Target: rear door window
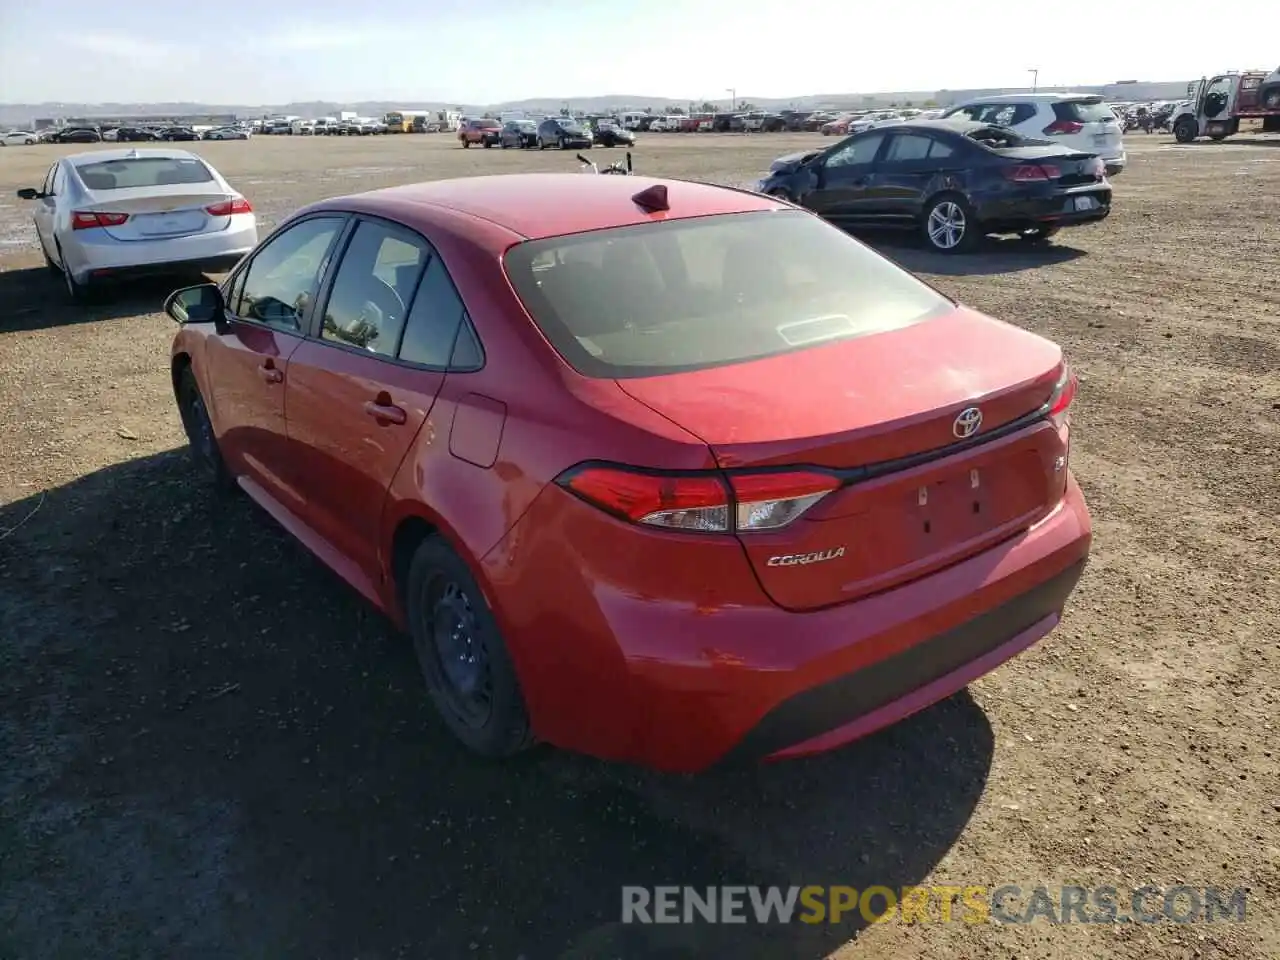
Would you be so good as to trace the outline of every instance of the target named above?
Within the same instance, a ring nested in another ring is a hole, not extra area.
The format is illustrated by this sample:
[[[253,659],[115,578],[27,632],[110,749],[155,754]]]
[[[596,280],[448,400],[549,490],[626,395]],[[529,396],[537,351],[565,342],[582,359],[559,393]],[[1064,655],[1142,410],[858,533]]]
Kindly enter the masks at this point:
[[[415,297],[399,352],[399,358],[405,361],[437,368],[444,368],[449,364],[459,326],[462,321],[464,310],[463,304],[442,261],[437,256],[431,259]]]
[[[934,142],[932,138],[916,134],[898,134],[891,137],[884,158],[885,163],[900,163],[922,161],[928,158],[931,146]]]

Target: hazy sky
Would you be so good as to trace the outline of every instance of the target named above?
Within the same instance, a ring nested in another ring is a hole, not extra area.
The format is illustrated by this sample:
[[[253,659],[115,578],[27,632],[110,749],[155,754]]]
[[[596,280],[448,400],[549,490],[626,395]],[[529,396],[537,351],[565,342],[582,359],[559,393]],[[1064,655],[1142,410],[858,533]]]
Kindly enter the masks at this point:
[[[1276,68],[1280,55],[1275,38],[1280,17],[1270,0],[1230,0],[1219,6],[1199,2],[1026,4],[1007,0],[913,0],[860,4],[844,0],[523,0],[344,0],[228,0],[204,5],[163,0],[106,3],[81,0],[0,0],[0,102],[194,101],[257,104],[310,100],[437,100],[479,104],[534,97],[566,97],[619,93],[701,99],[727,98],[730,86],[742,97],[787,97],[807,94],[1025,85],[1036,67],[1042,85],[1101,83],[1122,79],[1179,80],[1227,69]],[[1205,45],[1200,27],[1210,10],[1221,12],[1229,24],[1221,44]]]

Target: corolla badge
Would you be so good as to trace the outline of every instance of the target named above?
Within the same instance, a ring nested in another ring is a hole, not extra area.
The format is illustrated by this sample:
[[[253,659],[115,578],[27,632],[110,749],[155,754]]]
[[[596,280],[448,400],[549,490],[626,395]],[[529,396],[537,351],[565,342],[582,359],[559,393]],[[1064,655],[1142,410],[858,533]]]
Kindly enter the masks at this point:
[[[800,565],[806,565],[835,559],[845,555],[845,548],[841,546],[836,548],[815,552],[802,554],[778,555],[770,557],[767,562],[767,566],[772,567]]]
[[[953,434],[960,439],[967,439],[976,434],[982,425],[983,415],[979,407],[970,407],[962,411],[956,418],[953,424]]]

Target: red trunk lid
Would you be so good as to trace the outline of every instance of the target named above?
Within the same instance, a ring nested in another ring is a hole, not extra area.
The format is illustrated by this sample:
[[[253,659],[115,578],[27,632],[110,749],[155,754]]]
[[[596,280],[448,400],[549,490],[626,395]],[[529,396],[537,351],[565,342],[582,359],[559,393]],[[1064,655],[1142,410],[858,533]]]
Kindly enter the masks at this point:
[[[847,601],[917,577],[979,551],[1033,524],[1060,500],[1065,490],[1066,433],[1036,415],[1052,395],[1063,360],[1057,345],[1025,331],[962,308],[941,318],[892,332],[799,351],[758,361],[660,377],[620,380],[618,385],[633,397],[701,438],[726,470],[782,466],[813,466],[838,470],[847,482],[789,525],[777,531],[742,533],[739,538],[766,592],[783,608],[810,609]],[[982,412],[981,425],[972,437],[961,438],[957,417],[974,406]]]

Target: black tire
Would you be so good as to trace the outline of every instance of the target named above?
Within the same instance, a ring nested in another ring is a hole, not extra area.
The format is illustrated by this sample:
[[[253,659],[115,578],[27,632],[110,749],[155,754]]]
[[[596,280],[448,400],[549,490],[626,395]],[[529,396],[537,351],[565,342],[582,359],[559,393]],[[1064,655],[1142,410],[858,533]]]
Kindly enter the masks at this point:
[[[462,145],[464,149],[469,149],[471,145],[470,139],[462,139]]]
[[[187,436],[192,463],[213,489],[219,493],[228,493],[235,489],[236,485],[222,458],[204,400],[192,370],[186,366],[179,377],[177,392],[179,410],[184,430]]]
[[[1025,242],[1035,245],[1047,244],[1059,231],[1061,227],[1053,226],[1039,226],[1027,229],[1019,233],[1019,237]]]
[[[1198,134],[1198,124],[1192,117],[1183,117],[1174,126],[1173,131],[1176,141],[1183,144],[1190,143],[1196,139]]]
[[[932,198],[925,204],[920,224],[920,231],[927,247],[934,252],[949,254],[963,253],[973,249],[981,235],[980,228],[972,209],[963,197],[955,193],[943,193]],[[949,229],[944,225],[948,223],[953,224]],[[944,245],[949,240],[951,245]]]
[[[451,733],[473,753],[493,759],[509,757],[531,747],[534,741],[518,680],[492,613],[467,565],[442,538],[429,537],[417,548],[402,586],[407,623],[431,701]],[[441,639],[454,648],[442,652]]]
[[[491,140],[486,137],[483,141],[483,147],[486,149],[492,148],[493,144]]]
[[[62,270],[52,259],[49,255],[44,245],[43,241],[40,242],[42,255],[47,269],[51,274],[60,278],[62,275]]]
[[[59,246],[58,251],[59,257],[62,261],[62,266],[58,269],[63,281],[63,285],[68,297],[73,303],[82,305],[93,302],[96,292],[89,284],[78,282],[74,277]]]

